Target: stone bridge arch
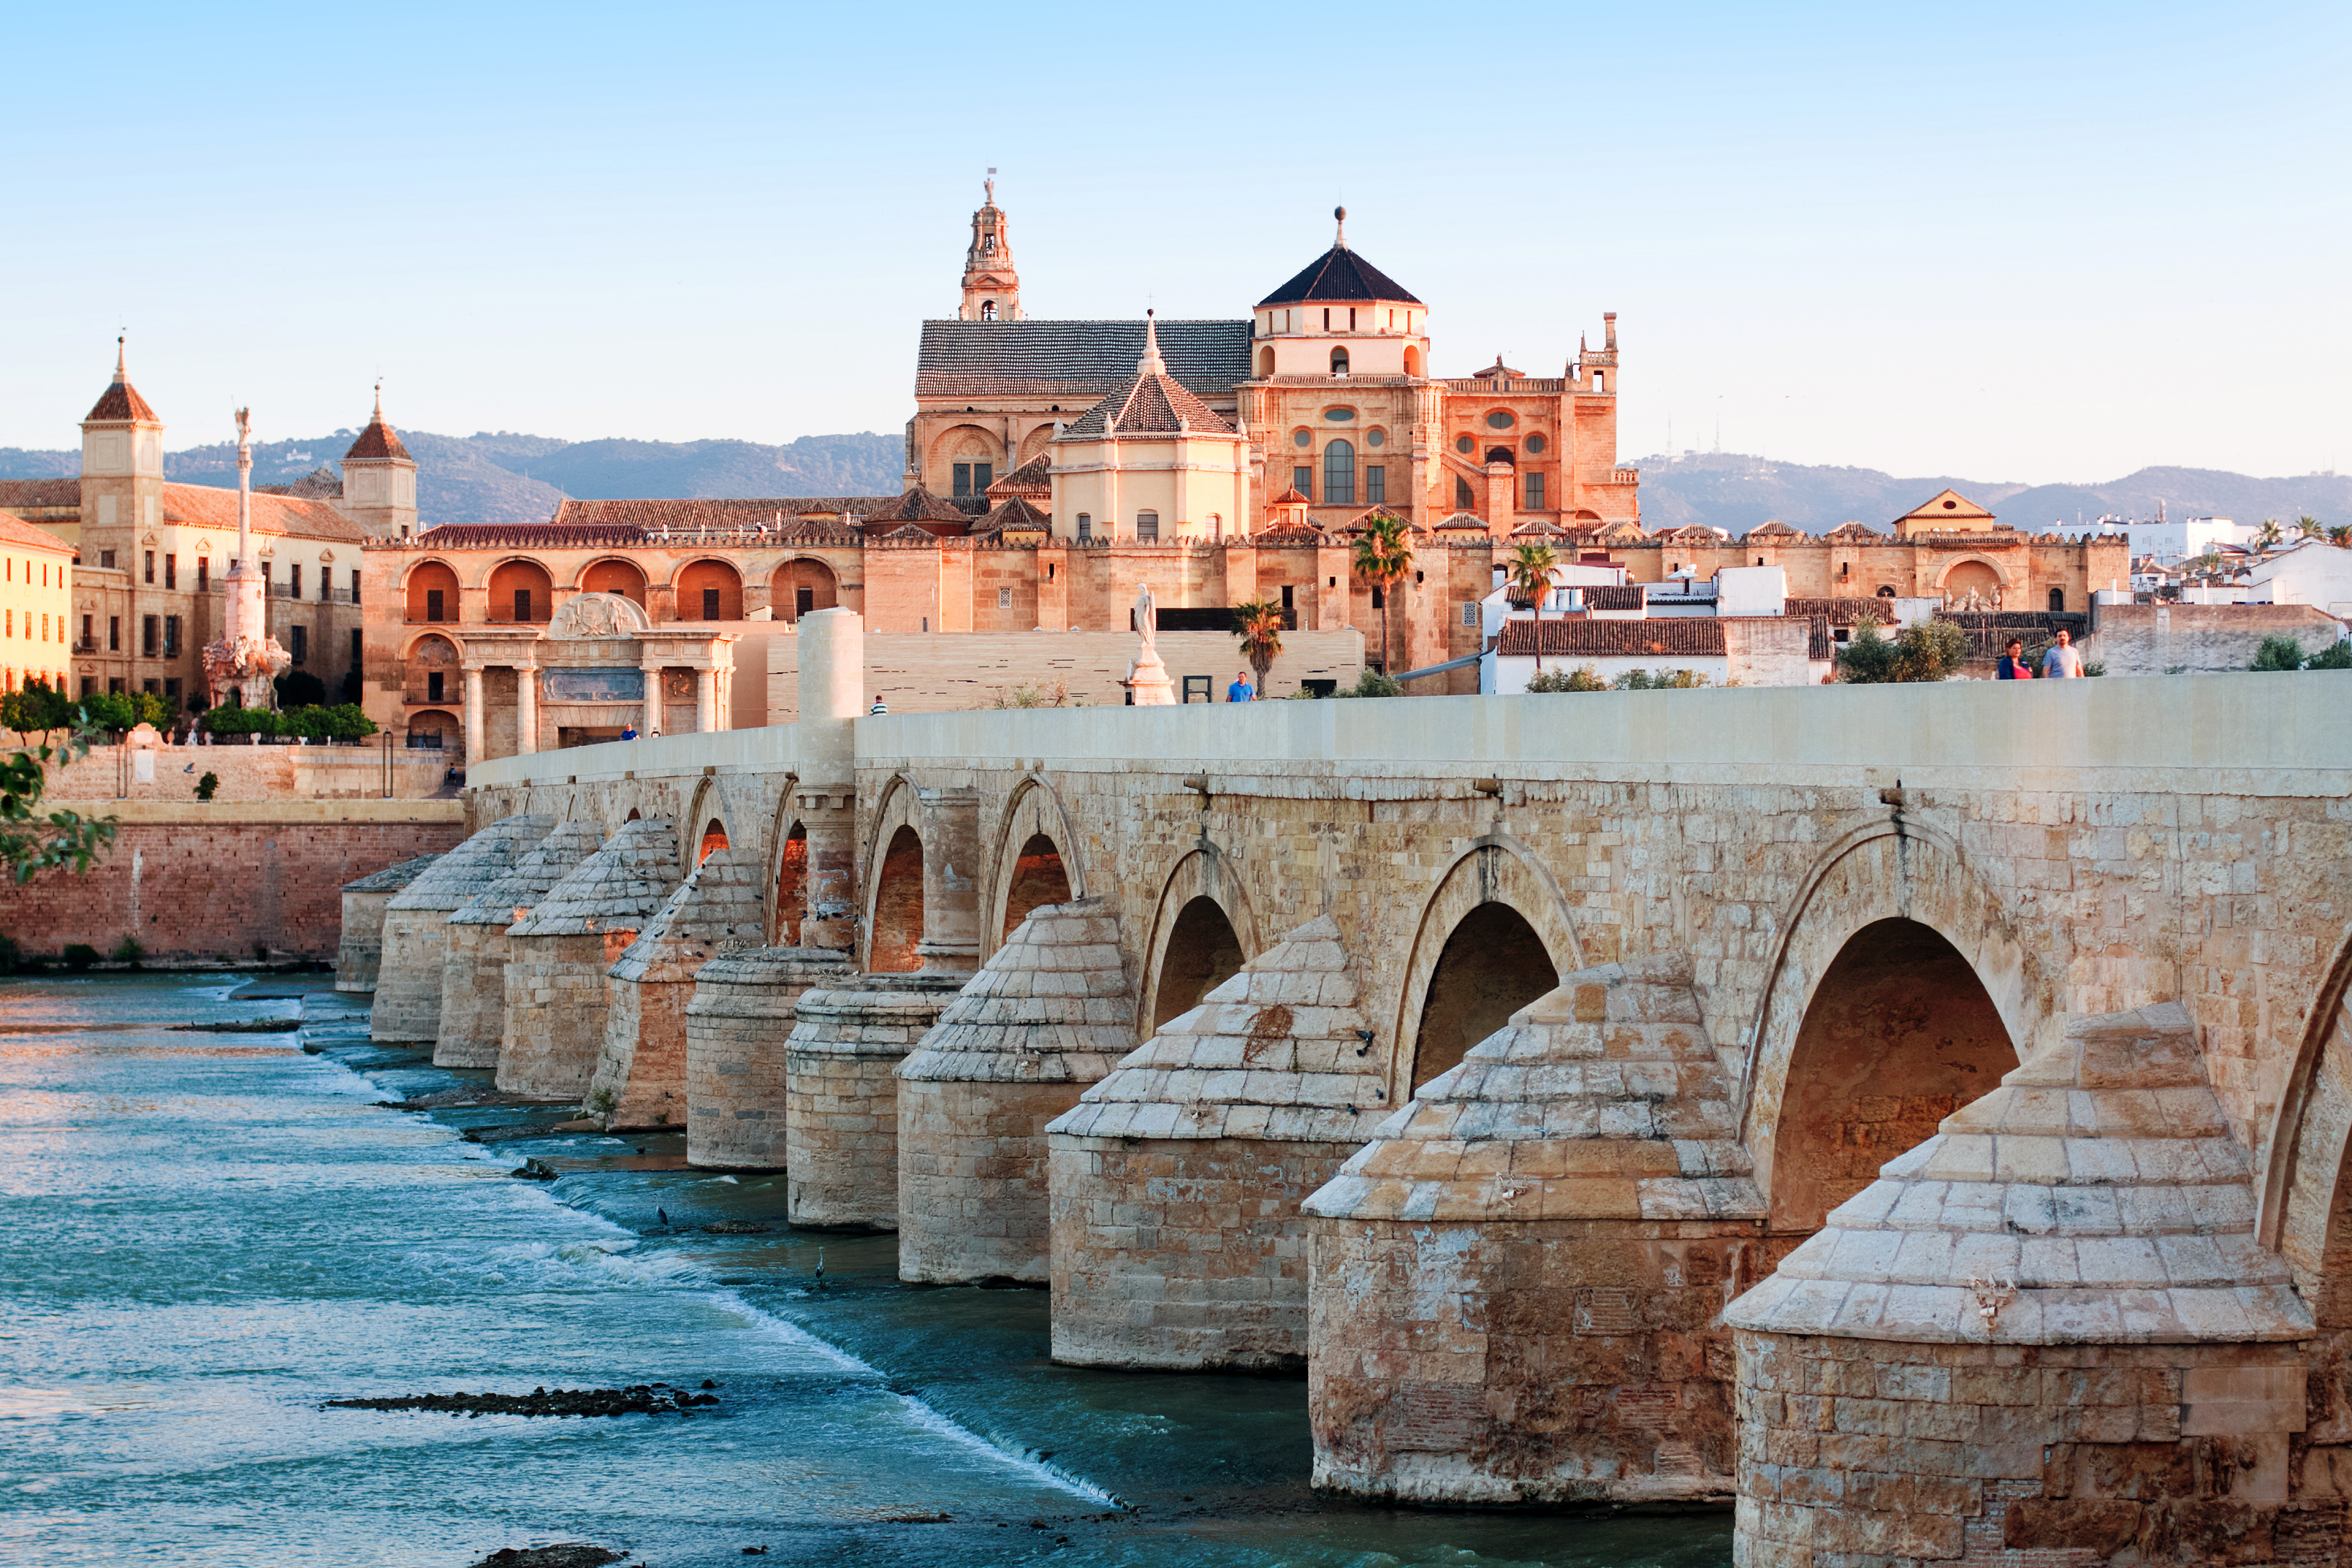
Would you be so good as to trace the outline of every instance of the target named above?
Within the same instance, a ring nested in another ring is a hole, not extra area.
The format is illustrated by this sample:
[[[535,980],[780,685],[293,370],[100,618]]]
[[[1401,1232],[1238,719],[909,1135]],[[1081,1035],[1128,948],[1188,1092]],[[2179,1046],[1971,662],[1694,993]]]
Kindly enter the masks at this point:
[[[1781,918],[1767,984],[1747,1041],[1738,1089],[1740,1122],[1762,1193],[1772,1200],[1786,1100],[1807,1023],[1824,998],[1824,981],[1846,976],[1881,943],[1899,973],[1909,964],[1927,981],[1955,988],[1948,1005],[1963,1015],[1955,1026],[1974,1043],[1958,1054],[1951,1070],[1966,1079],[1962,1103],[1997,1086],[2001,1075],[2063,1025],[2055,983],[2010,925],[2000,900],[1966,863],[1955,840],[1939,829],[1899,817],[1857,829],[1829,847],[1801,881]],[[1929,1125],[1908,1147],[1935,1131]]]
[[[808,831],[797,801],[798,773],[784,774],[773,804],[765,813],[771,826],[761,861],[765,868],[763,886],[769,901],[766,941],[772,946],[798,946],[808,891]]]
[[[2265,1150],[2261,1179],[2257,1238],[2284,1256],[2298,1289],[2322,1331],[2352,1329],[2352,1172],[2346,1163],[2352,1148],[2352,929],[2346,930],[2314,999]]]
[[[1458,1063],[1463,1053],[1500,1027],[1513,1011],[1558,987],[1559,975],[1583,967],[1580,942],[1568,900],[1556,880],[1527,845],[1499,829],[1473,840],[1444,871],[1426,900],[1408,953],[1390,1047],[1390,1079],[1401,1101],[1423,1082]],[[1424,1027],[1434,1055],[1422,1061]]]
[[[1086,879],[1076,837],[1061,800],[1050,784],[1033,773],[1023,778],[1009,797],[993,838],[990,893],[983,907],[982,961],[992,954],[1033,908],[1087,897]]]
[[[861,859],[866,879],[858,939],[859,966],[870,973],[907,973],[920,966],[917,948],[924,932],[923,854],[916,784],[901,773],[886,784]]]
[[[1204,836],[1171,869],[1156,905],[1145,949],[1144,986],[1138,1018],[1139,1037],[1148,1038],[1165,1022],[1191,1009],[1208,992],[1264,950],[1238,864],[1215,841]]]
[[[717,777],[705,777],[698,781],[690,796],[688,809],[678,819],[680,866],[689,870],[699,864],[703,855],[701,846],[710,826],[716,823],[729,847],[745,842],[738,832],[724,793]]]

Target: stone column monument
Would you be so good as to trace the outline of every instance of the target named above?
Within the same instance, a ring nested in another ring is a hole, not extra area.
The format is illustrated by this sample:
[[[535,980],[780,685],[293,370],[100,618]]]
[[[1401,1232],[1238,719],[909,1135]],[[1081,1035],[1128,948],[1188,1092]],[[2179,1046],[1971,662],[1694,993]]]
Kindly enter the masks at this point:
[[[233,696],[242,708],[267,710],[274,706],[273,679],[290,666],[291,657],[268,636],[266,584],[254,557],[251,538],[251,467],[249,408],[236,410],[238,548],[226,578],[226,613],[223,636],[205,647],[203,658],[209,703],[217,706]]]

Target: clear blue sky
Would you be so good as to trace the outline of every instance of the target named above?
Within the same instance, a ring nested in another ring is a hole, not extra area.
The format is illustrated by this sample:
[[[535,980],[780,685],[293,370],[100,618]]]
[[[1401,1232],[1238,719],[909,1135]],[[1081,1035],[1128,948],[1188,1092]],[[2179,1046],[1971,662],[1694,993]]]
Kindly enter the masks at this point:
[[[1031,314],[1235,316],[1329,243],[1329,207],[1344,197],[1355,247],[1432,304],[1437,370],[1464,374],[1494,358],[1554,375],[1604,309],[1622,313],[1624,455],[1713,442],[1787,459],[2037,482],[2104,479],[2153,463],[2293,474],[2351,464],[2352,5],[2294,5],[1340,7],[440,6],[16,6],[0,129],[0,446],[69,446],[127,325],[134,378],[183,447],[226,437],[240,400],[266,435],[310,435],[361,422],[379,372],[395,424],[418,430],[774,440],[904,422],[919,319],[950,313],[981,172],[996,164]]]

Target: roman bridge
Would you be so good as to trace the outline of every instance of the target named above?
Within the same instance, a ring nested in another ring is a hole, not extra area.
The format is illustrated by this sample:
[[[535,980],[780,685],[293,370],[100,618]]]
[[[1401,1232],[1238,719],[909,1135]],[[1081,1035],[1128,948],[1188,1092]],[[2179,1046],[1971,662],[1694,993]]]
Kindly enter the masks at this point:
[[[787,1168],[795,1222],[897,1228],[907,1278],[1049,1283],[1056,1358],[1113,1366],[1307,1366],[1321,1483],[1430,1502],[1738,1499],[1744,1563],[1940,1562],[2045,1547],[2067,1561],[2337,1562],[2352,1462],[2347,1159],[2352,1079],[2343,999],[2352,952],[2352,705],[2329,674],[864,715],[854,616],[804,618],[801,724],[512,756],[472,770],[468,840],[390,904],[376,1027],[623,1126],[684,1122],[697,1163]]]

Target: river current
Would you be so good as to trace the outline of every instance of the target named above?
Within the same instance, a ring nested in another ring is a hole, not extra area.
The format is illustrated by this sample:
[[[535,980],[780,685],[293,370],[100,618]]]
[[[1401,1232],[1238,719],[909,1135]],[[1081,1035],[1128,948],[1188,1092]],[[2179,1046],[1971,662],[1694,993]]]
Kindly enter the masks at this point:
[[[366,1012],[315,977],[110,976],[0,981],[0,1563],[463,1568],[502,1548],[588,1541],[654,1568],[763,1562],[851,1564],[1170,1564],[1181,1567],[1718,1568],[1729,1562],[1728,1517],[1418,1511],[1370,1508],[1313,1495],[1302,1380],[1076,1371],[1050,1364],[1043,1291],[905,1287],[895,1279],[895,1240],[785,1231],[782,1177],[688,1171],[679,1138],[556,1134],[553,1108],[391,1109],[379,1102],[471,1099],[486,1083],[366,1043]],[[708,1379],[717,1402],[687,1415],[563,1418],[321,1408],[331,1398],[669,1384],[698,1390]],[[299,1034],[220,1034],[171,1026],[299,1017]],[[559,1180],[516,1179],[532,1159]]]

